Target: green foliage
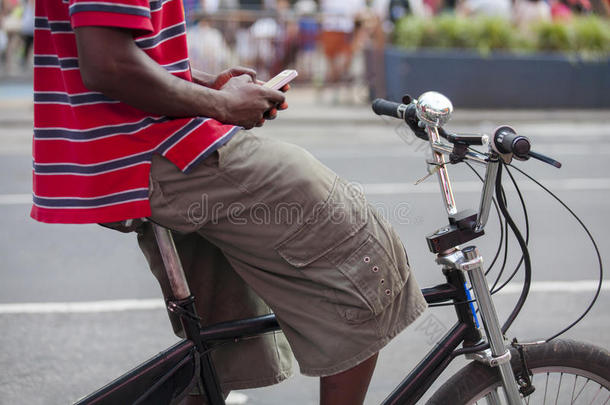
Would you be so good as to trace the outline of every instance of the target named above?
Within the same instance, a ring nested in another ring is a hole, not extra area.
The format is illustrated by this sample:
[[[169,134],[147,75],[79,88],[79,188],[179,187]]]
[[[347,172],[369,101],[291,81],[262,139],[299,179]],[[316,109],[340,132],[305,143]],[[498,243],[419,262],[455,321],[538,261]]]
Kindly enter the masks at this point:
[[[510,50],[515,48],[519,40],[512,25],[505,19],[497,18],[476,19],[477,25],[475,35],[477,45],[477,49],[481,52],[486,53],[492,50]]]
[[[572,36],[570,32],[571,31],[567,24],[559,22],[543,22],[545,23],[540,23],[534,26],[534,30],[536,34],[536,49],[546,51],[569,51],[573,50]]]
[[[421,19],[409,18],[403,18],[396,23],[393,35],[393,43],[405,49],[415,49],[422,46],[422,37],[424,34],[425,21]]]
[[[409,16],[400,20],[396,25],[393,35],[393,44],[407,49],[430,48],[444,48],[473,49],[484,55],[497,50],[518,52],[529,51],[545,51],[575,53],[585,57],[604,58],[610,56],[610,21],[593,16],[574,18],[568,22],[547,22],[534,24],[529,29],[521,30],[512,25],[510,21],[498,18],[462,18],[451,15],[443,15],[438,17],[426,19]]]
[[[465,18],[461,18],[450,15],[443,15],[438,18],[436,24],[428,24],[436,26],[435,38],[438,39],[440,47],[449,48],[472,48],[477,46],[476,40],[473,36],[471,26],[472,22]],[[431,43],[434,37],[429,37]]]
[[[598,17],[590,17],[586,19],[582,18],[574,20],[574,45],[577,51],[588,52],[596,54],[610,54],[610,25],[607,20],[604,20]]]

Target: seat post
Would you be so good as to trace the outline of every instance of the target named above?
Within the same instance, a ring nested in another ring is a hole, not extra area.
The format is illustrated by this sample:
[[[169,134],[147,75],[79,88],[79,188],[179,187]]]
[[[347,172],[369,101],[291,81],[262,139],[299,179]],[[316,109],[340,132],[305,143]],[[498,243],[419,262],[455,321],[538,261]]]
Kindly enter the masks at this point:
[[[191,295],[183,268],[170,230],[159,225],[152,223],[153,229],[164,264],[174,299],[168,303],[168,310],[173,311],[178,310],[186,337],[192,341],[197,349],[201,360],[199,374],[200,387],[205,392],[210,404],[221,405],[226,404],[222,392],[209,348],[202,340],[200,334],[200,324],[193,297]],[[189,316],[182,316],[189,313]]]
[[[154,223],[152,225],[157,242],[166,270],[173,296],[174,299],[179,300],[187,299],[191,295],[190,292],[182,265],[170,230]]]

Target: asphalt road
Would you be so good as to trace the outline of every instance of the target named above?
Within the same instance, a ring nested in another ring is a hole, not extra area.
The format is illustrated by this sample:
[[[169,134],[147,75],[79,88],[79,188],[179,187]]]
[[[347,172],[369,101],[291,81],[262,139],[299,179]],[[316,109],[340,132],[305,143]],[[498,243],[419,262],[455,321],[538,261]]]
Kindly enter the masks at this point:
[[[71,403],[176,341],[161,305],[160,294],[132,235],[124,235],[92,225],[44,225],[28,217],[31,168],[29,110],[24,104],[0,99],[0,173],[0,331],[0,404],[54,405]],[[422,288],[442,281],[442,276],[426,246],[424,236],[444,224],[446,220],[434,178],[416,187],[412,183],[425,174],[425,145],[407,134],[396,122],[380,119],[363,106],[337,107],[315,104],[306,94],[296,95],[289,111],[257,132],[262,136],[278,137],[304,146],[328,166],[350,180],[361,184],[370,200],[399,230]],[[535,161],[515,163],[548,185],[581,217],[595,236],[607,264],[610,183],[606,168],[610,150],[610,112],[465,112],[457,111],[449,129],[465,132],[490,131],[499,124],[513,124],[519,133],[531,137],[535,150],[553,156],[564,164],[561,171]],[[532,258],[536,287],[523,312],[508,335],[525,340],[547,337],[571,322],[583,311],[593,294],[593,281],[598,277],[595,255],[584,233],[556,202],[515,173],[524,195],[530,217]],[[382,351],[366,404],[379,404],[452,323],[452,309],[432,309]],[[275,405],[284,404],[306,405],[317,403],[317,379],[299,376],[295,363],[295,377],[274,387],[246,391],[234,403]],[[566,336],[610,348],[609,294],[605,288],[592,312]],[[459,208],[477,208],[478,186],[468,167],[450,167]],[[87,305],[95,301],[110,301],[134,299],[158,303],[149,309],[104,312]],[[476,242],[489,263],[498,243],[498,226],[496,216],[491,217],[485,237]],[[517,297],[517,289],[495,296],[500,318],[506,317]],[[522,225],[523,221],[515,193],[508,186],[509,204]],[[79,303],[85,310],[64,312],[48,303]],[[511,240],[510,270],[519,258]],[[41,303],[37,309],[29,310],[25,303]]]

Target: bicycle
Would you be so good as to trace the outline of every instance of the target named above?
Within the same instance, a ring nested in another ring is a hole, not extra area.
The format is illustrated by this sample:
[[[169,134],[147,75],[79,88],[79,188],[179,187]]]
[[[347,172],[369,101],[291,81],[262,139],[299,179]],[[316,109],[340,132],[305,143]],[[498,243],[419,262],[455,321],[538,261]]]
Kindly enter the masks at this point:
[[[559,162],[530,150],[530,141],[507,126],[499,127],[492,136],[452,134],[442,129],[453,113],[452,103],[440,93],[427,92],[414,101],[406,95],[401,104],[379,99],[372,102],[375,113],[404,120],[417,136],[428,141],[432,152],[429,175],[436,173],[450,223],[426,237],[430,251],[434,253],[446,279],[445,283],[422,290],[429,305],[454,305],[457,322],[388,397],[381,405],[415,404],[452,361],[462,354],[474,360],[455,374],[433,394],[427,404],[469,404],[484,399],[490,404],[540,404],[538,395],[553,397],[556,403],[610,403],[610,357],[608,351],[582,342],[555,339],[585,316],[599,294],[602,277],[601,257],[594,242],[600,264],[600,285],[592,302],[582,316],[564,330],[543,341],[506,343],[504,335],[519,313],[527,297],[531,273],[527,242],[508,213],[501,183],[501,172],[513,159],[524,160],[533,157],[560,168]],[[216,347],[224,343],[279,330],[278,322],[273,314],[214,325],[202,328],[169,230],[152,224],[173,293],[173,299],[167,301],[168,309],[180,316],[186,335],[185,339],[81,400],[76,404],[167,404],[180,399],[196,383],[212,405],[225,405],[210,353]],[[493,203],[502,214],[519,242],[525,271],[524,287],[516,306],[505,323],[501,326],[496,313],[485,275],[482,258],[475,246],[459,247],[482,236]],[[446,165],[472,161],[486,167],[478,212],[457,210]],[[473,149],[476,145],[487,147],[486,153]]]

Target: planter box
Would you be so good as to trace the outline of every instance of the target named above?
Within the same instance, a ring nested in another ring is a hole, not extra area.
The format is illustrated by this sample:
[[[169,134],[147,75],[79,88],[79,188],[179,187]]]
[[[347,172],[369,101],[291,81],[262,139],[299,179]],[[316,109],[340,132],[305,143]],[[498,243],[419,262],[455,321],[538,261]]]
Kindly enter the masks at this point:
[[[535,54],[519,55],[504,53],[495,53],[485,57],[471,51],[453,50],[429,50],[407,51],[395,48],[387,48],[384,55],[385,71],[385,94],[388,99],[399,101],[406,92],[415,97],[426,91],[434,90],[442,93],[449,97],[457,108],[610,108],[610,60],[598,61],[587,61],[572,59],[560,54]]]

